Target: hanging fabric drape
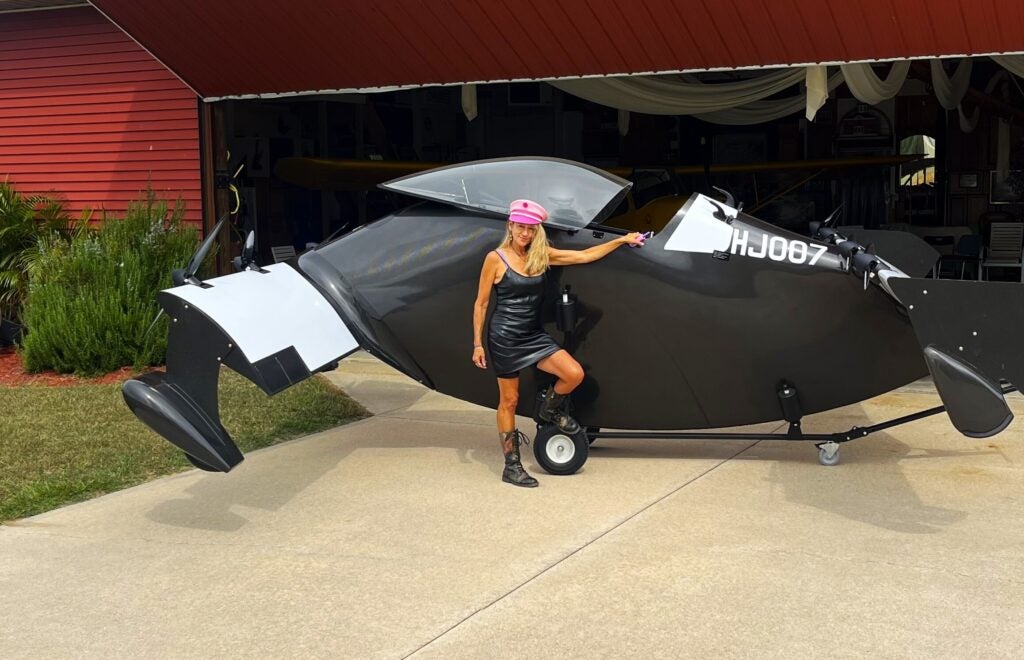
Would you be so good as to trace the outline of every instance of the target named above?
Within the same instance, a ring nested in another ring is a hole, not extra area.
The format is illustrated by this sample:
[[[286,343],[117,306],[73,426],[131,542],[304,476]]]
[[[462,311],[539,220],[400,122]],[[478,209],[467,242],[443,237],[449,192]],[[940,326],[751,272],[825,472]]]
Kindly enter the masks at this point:
[[[947,110],[953,110],[959,106],[969,86],[973,61],[969,58],[964,58],[959,63],[952,77],[947,76],[941,60],[937,59],[930,60],[931,73],[933,88],[940,105]]]
[[[893,97],[900,91],[910,68],[910,61],[898,61],[892,63],[889,73],[883,81],[874,72],[870,63],[844,64],[840,66],[847,85],[855,98],[862,102],[874,105]]]
[[[617,124],[620,136],[624,136],[628,134],[630,118],[630,112],[626,110],[618,109]]]
[[[824,66],[810,66],[806,68],[806,107],[805,116],[808,121],[812,121],[819,109],[823,106],[827,99],[831,90],[828,85],[827,68]]]
[[[801,95],[796,95],[789,98],[768,100],[751,103],[741,107],[722,110],[712,113],[696,114],[698,118],[708,122],[726,125],[752,125],[771,121],[794,114],[806,109],[806,114],[812,117],[809,96]],[[843,82],[843,74],[838,71],[827,79],[826,88],[830,93]]]
[[[962,100],[969,86],[974,61],[969,58],[964,58],[958,65],[951,79],[946,73],[941,60],[937,59],[930,60],[930,65],[933,88],[940,105],[947,110],[957,109],[959,124],[962,132],[969,133],[973,131],[980,115],[976,107],[973,116],[969,118],[965,113],[962,106]]]
[[[884,79],[876,75],[870,63],[845,64],[829,77],[825,66],[791,67],[733,83],[703,83],[694,75],[628,76],[549,81],[551,85],[572,95],[619,110],[618,124],[620,135],[628,132],[629,112],[660,115],[691,115],[712,123],[731,125],[750,125],[772,121],[804,110],[807,118],[811,121],[833,90],[845,81],[854,97],[863,103],[877,104],[898,94],[910,70],[910,61],[895,61]],[[947,75],[940,60],[931,60],[932,80],[939,102],[945,109],[957,109],[961,130],[969,133],[977,123],[978,109],[968,115],[960,105],[969,87],[973,64],[971,59],[963,58],[951,76]],[[1024,77],[1024,54],[992,57],[1007,70]],[[778,100],[768,98],[802,82],[806,92]]]
[[[969,116],[965,111],[964,111],[962,102],[957,108],[960,128],[963,133],[971,133],[977,126],[980,116],[980,109],[976,106]],[[999,70],[990,78],[984,89],[984,93],[988,95],[992,94],[997,84],[1008,77],[1007,71],[1003,70]]]
[[[661,115],[700,114],[737,107],[766,98],[803,81],[805,74],[803,68],[785,69],[747,80],[730,83],[707,84],[681,82],[669,76],[643,76],[595,78],[550,81],[551,85],[566,92],[599,104],[639,113]]]
[[[476,118],[478,113],[476,84],[464,84],[461,89],[461,103],[464,114],[467,120],[471,121]]]
[[[1017,76],[1024,78],[1024,55],[997,55],[990,57],[1004,68]]]
[[[972,115],[967,115],[961,106],[957,106],[959,128],[963,133],[971,133],[977,126],[980,116],[980,109],[976,106],[971,114]]]
[[[733,125],[747,125],[771,121],[806,109],[808,116],[812,118],[828,96],[843,80],[839,72],[828,78],[824,67],[801,67],[770,73],[759,77],[733,83],[702,83],[694,77],[642,76],[549,81],[551,85],[570,94],[620,110],[619,129],[624,136],[628,128],[628,112],[663,115],[693,115],[708,122]],[[808,82],[810,94],[766,101],[762,100],[804,81]]]

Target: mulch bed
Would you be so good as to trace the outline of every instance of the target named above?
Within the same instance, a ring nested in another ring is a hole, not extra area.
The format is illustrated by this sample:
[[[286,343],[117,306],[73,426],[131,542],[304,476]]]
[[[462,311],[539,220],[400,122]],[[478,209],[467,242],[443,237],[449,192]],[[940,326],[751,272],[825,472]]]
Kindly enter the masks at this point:
[[[46,371],[38,373],[28,373],[24,371],[20,356],[10,347],[0,348],[0,386],[39,385],[57,387],[120,382],[132,377],[135,373],[131,367],[125,367],[113,372],[92,378],[85,378],[68,374],[61,374],[51,371]]]

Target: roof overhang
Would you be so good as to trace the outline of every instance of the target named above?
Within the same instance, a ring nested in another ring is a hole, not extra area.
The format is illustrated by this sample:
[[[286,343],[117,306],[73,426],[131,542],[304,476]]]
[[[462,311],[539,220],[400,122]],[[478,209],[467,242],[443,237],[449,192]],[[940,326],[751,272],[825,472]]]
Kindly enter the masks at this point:
[[[33,11],[52,9],[61,9],[71,7],[88,6],[89,2],[82,0],[0,0],[0,13],[7,13]]]
[[[367,3],[337,0],[179,0],[157,3],[132,0],[92,0],[93,4],[208,101],[231,98],[381,91],[436,85],[557,79],[593,76],[689,72],[1024,52],[1024,1],[992,0],[965,8],[961,0],[931,0],[922,4],[883,0],[795,0],[767,3],[691,0],[635,0],[630,4],[566,0],[545,4],[525,0]]]

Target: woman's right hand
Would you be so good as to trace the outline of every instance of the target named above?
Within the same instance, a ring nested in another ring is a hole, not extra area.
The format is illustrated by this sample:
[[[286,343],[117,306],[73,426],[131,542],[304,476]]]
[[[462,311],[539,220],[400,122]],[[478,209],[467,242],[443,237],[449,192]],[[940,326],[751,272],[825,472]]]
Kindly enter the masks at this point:
[[[484,350],[482,346],[476,346],[473,351],[472,360],[474,364],[478,367],[482,369],[486,369],[486,359]]]
[[[621,237],[619,240],[624,243],[630,246],[643,246],[647,237],[646,234],[638,232],[631,232],[626,235]]]

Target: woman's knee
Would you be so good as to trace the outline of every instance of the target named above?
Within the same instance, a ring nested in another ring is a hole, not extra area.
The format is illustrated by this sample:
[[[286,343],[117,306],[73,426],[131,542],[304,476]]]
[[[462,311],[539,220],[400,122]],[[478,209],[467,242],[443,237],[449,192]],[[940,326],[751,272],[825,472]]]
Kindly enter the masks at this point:
[[[518,393],[513,394],[504,394],[500,397],[499,408],[506,411],[510,411],[514,413],[518,405]]]
[[[575,387],[582,383],[585,375],[583,369],[579,364],[574,362],[566,371],[564,375],[565,380]]]

